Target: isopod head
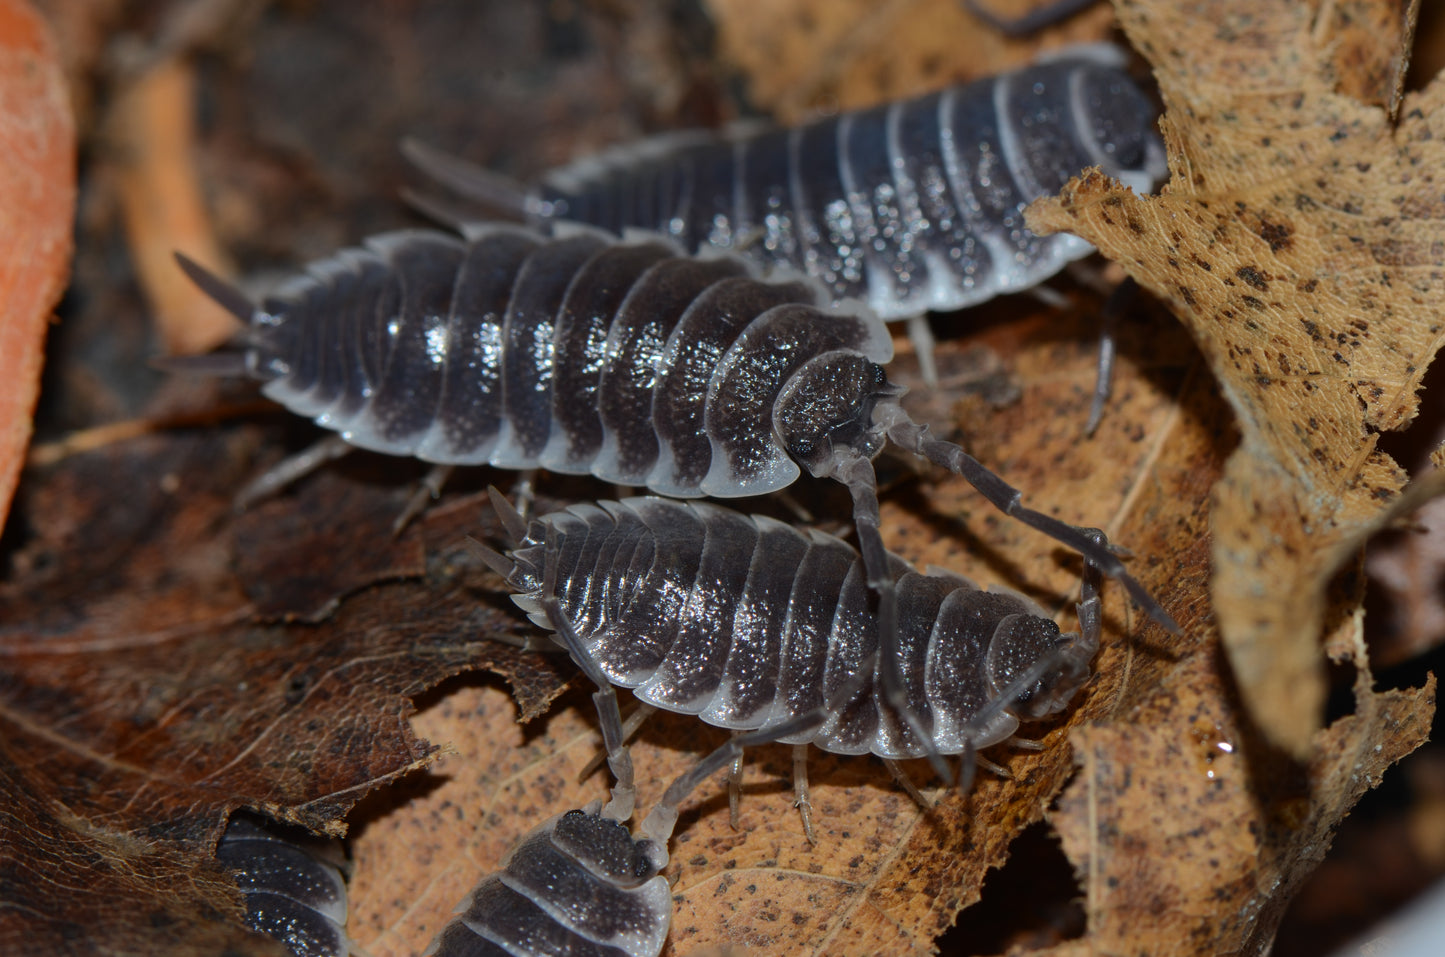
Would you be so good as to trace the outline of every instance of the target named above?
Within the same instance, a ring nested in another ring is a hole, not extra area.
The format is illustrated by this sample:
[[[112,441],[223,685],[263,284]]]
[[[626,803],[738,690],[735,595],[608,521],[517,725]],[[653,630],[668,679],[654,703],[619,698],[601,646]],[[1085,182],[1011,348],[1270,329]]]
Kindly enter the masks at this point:
[[[557,819],[552,835],[553,843],[614,886],[625,888],[639,887],[655,877],[668,862],[665,840],[661,843],[648,839],[634,839],[625,824],[598,813],[599,805],[583,810],[571,810]]]
[[[1037,615],[1014,614],[1006,617],[997,625],[988,649],[985,667],[989,683],[994,695],[1009,698],[1006,708],[1021,720],[1038,719],[1063,710],[1091,675],[1090,663],[1097,649],[1097,638],[1090,640],[1077,634],[1061,634],[1055,622]]]
[[[832,475],[839,461],[838,453],[846,448],[871,461],[888,441],[883,428],[874,422],[874,410],[879,402],[899,395],[903,390],[888,381],[884,368],[854,351],[827,352],[805,363],[781,390],[774,404],[774,425],[778,440],[791,457],[815,476]]]

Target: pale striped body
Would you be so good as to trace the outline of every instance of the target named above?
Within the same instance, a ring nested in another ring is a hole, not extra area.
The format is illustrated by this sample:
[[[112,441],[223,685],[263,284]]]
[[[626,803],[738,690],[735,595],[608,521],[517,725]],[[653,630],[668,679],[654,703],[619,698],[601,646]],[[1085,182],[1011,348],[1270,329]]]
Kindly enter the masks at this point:
[[[887,320],[968,306],[1036,285],[1093,250],[1085,241],[1065,233],[1041,238],[1026,229],[1022,210],[1035,199],[1056,193],[1073,176],[1094,165],[1141,193],[1151,190],[1166,171],[1155,106],[1122,67],[1123,55],[1112,47],[1086,46],[1062,50],[1052,58],[1008,73],[868,109],[845,112],[803,125],[732,136],[669,134],[618,148],[547,175],[518,203],[531,220],[568,219],[619,231],[629,226],[657,230],[692,250],[710,247],[737,252],[764,269],[799,269],[823,283],[834,301],[858,298]]]

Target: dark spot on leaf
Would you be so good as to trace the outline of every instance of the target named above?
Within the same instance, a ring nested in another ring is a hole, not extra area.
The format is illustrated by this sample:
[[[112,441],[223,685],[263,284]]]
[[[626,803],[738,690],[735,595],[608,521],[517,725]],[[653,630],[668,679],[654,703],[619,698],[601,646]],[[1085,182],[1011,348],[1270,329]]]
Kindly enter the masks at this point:
[[[1255,267],[1246,265],[1239,268],[1236,272],[1236,276],[1257,290],[1264,291],[1268,289],[1267,279],[1270,278],[1267,273],[1263,273]]]

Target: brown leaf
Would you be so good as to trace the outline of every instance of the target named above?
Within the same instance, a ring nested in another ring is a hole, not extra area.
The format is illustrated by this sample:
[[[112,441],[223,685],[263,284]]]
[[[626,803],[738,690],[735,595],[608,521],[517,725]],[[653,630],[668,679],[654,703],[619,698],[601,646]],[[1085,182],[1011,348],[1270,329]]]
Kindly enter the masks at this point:
[[[717,24],[722,54],[747,75],[752,103],[783,123],[798,122],[823,109],[849,109],[921,93],[953,82],[986,76],[1030,63],[1044,49],[1105,39],[1113,23],[1109,4],[1101,3],[1027,39],[1008,39],[978,22],[958,0],[778,0],[764,5],[744,0],[707,0],[706,5]],[[1036,0],[984,0],[985,5],[1002,16],[1017,16],[1044,5]]]
[[[1308,756],[1322,720],[1326,676],[1318,647],[1327,581],[1400,488],[1405,476],[1374,444],[1377,430],[1400,428],[1414,416],[1419,379],[1441,342],[1439,250],[1445,247],[1439,191],[1426,171],[1444,164],[1445,81],[1406,98],[1399,127],[1391,127],[1385,112],[1336,91],[1335,39],[1352,25],[1345,6],[1125,2],[1120,19],[1138,49],[1154,64],[1168,112],[1163,122],[1174,176],[1159,198],[1138,198],[1092,174],[1070,185],[1060,199],[1035,206],[1031,226],[1077,231],[1166,301],[1191,331],[1220,381],[1241,425],[1241,445],[1213,493],[1214,601],[1232,665],[1251,712],[1273,739],[1296,755]],[[1371,47],[1377,60],[1399,34]]]
[[[1283,755],[1261,751],[1252,755],[1222,727],[1234,720],[1208,705],[1199,708],[1186,734],[1176,723],[1148,721],[1078,728],[1074,736],[1081,774],[1068,788],[1051,818],[1084,878],[1090,931],[1086,938],[1054,949],[1057,954],[1139,952],[1153,954],[1262,953],[1268,950],[1284,908],[1300,882],[1322,859],[1336,825],[1369,787],[1375,786],[1386,768],[1426,741],[1434,708],[1434,679],[1422,689],[1379,693],[1369,690],[1367,674],[1357,688],[1357,714],[1337,721],[1316,739],[1316,758],[1297,772]]]
[[[31,434],[31,416],[39,393],[44,343],[51,314],[68,278],[75,199],[75,129],[55,44],[44,22],[25,0],[0,1],[0,156],[6,157],[0,164],[0,527],[4,526]]]
[[[458,560],[457,508],[414,533],[433,563],[419,568],[402,552],[399,566],[377,570],[371,579],[414,578],[362,589],[331,618],[312,626],[273,626],[258,621],[230,560],[237,548],[229,499],[248,469],[249,437],[214,431],[184,436],[155,436],[69,459],[27,485],[34,538],[15,556],[16,575],[0,587],[0,784],[15,810],[0,822],[4,858],[24,865],[0,872],[0,896],[17,905],[0,910],[0,948],[7,953],[55,953],[71,946],[98,953],[166,953],[265,952],[239,928],[239,894],[213,862],[214,848],[227,812],[241,805],[339,834],[341,817],[367,790],[424,764],[433,750],[409,728],[410,698],[447,676],[482,664],[505,673],[520,659],[536,695],[554,693],[561,682],[536,670],[530,659],[485,638],[515,628],[515,616],[475,599],[476,568]],[[340,553],[335,530],[401,506],[407,488],[346,489],[335,478],[321,485],[346,512],[310,532]],[[296,509],[313,505],[303,497],[267,511],[303,553],[320,545],[297,534]],[[53,887],[79,880],[94,889],[89,895],[55,894]],[[283,576],[287,568],[240,565]]]
[[[231,272],[210,224],[193,157],[197,145],[194,127],[194,81],[192,64],[179,59],[164,60],[135,79],[118,97],[109,120],[109,134],[114,141],[110,159],[115,164],[120,198],[138,277],[145,290],[167,354],[198,354],[218,347],[239,333],[241,324],[176,268],[174,254],[178,249],[206,267],[223,274]]]

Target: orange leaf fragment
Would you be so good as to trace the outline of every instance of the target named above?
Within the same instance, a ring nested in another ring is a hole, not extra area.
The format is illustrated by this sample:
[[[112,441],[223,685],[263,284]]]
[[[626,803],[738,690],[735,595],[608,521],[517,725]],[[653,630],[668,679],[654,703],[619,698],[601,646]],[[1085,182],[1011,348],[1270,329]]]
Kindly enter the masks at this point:
[[[23,0],[0,0],[0,156],[6,158],[0,164],[0,527],[9,508],[32,430],[31,416],[38,395],[47,323],[68,279],[76,189],[74,122],[55,43],[41,17]]]

